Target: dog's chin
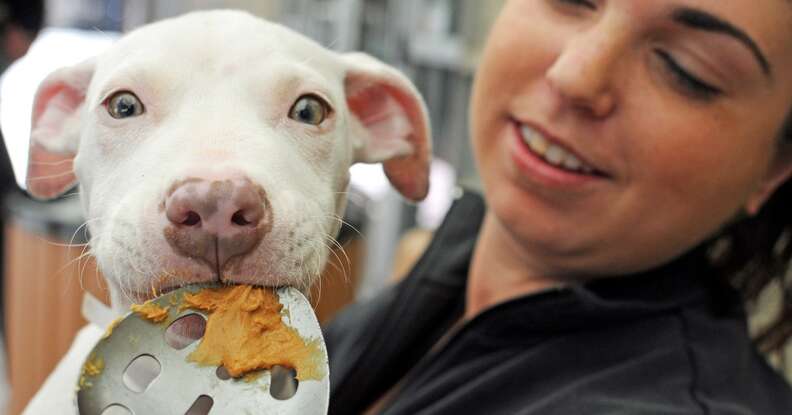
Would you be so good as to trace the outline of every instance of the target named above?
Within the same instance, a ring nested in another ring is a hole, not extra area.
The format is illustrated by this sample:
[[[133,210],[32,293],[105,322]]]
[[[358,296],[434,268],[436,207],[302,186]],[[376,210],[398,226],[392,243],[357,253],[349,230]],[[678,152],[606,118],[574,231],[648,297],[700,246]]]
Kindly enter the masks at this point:
[[[265,287],[276,287],[291,286],[303,292],[307,290],[306,278],[297,278],[266,274],[238,274],[228,273],[218,274],[209,270],[201,272],[193,270],[187,272],[175,270],[164,270],[155,274],[163,277],[151,281],[148,289],[133,289],[128,292],[132,301],[136,303],[142,303],[169,293],[177,289],[190,285],[212,284],[227,285],[249,285]]]
[[[279,250],[267,250],[254,255],[230,259],[220,270],[203,260],[166,254],[151,262],[139,264],[135,267],[124,267],[125,264],[113,263],[112,256],[100,258],[100,269],[116,270],[116,273],[105,273],[114,288],[114,302],[121,310],[133,303],[142,303],[184,286],[203,284],[234,284],[273,287],[290,286],[306,294],[312,281],[316,280],[320,270],[317,266],[321,258],[313,256],[306,257],[281,255]],[[142,278],[129,278],[136,275],[146,276]],[[304,266],[307,263],[316,264],[312,267]]]
[[[133,291],[130,293],[132,298],[131,298],[134,303],[140,304],[158,297],[169,293],[181,287],[182,286],[173,286],[169,287],[165,287],[161,288],[152,287],[151,292],[145,292]]]

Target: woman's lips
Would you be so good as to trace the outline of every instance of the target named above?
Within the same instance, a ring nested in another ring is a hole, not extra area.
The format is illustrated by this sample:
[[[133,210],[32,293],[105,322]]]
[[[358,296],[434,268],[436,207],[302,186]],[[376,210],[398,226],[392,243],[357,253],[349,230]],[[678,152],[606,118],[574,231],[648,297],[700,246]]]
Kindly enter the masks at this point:
[[[512,158],[517,168],[525,175],[546,185],[559,186],[579,186],[598,182],[608,177],[595,167],[589,164],[576,154],[531,126],[516,121],[512,121],[511,131],[513,136],[511,150]]]

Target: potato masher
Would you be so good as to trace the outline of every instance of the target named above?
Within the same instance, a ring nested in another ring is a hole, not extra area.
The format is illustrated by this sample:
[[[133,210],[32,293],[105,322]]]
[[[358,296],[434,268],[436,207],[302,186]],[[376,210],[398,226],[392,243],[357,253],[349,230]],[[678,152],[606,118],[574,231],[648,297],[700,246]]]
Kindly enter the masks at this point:
[[[151,301],[162,307],[169,307],[166,324],[158,324],[144,318],[133,312],[129,313],[112,328],[111,334],[100,340],[86,359],[78,386],[77,403],[81,415],[122,415],[285,414],[326,414],[329,400],[329,383],[326,350],[318,321],[307,299],[296,289],[289,287],[277,288],[276,293],[283,308],[281,314],[283,322],[296,330],[303,339],[319,340],[325,377],[320,380],[296,381],[293,370],[278,366],[263,372],[258,377],[238,379],[231,378],[223,367],[200,366],[187,360],[187,356],[197,347],[205,326],[206,314],[192,309],[180,310],[175,306],[185,293],[195,293],[204,288],[219,287],[215,285],[194,285],[176,289]]]

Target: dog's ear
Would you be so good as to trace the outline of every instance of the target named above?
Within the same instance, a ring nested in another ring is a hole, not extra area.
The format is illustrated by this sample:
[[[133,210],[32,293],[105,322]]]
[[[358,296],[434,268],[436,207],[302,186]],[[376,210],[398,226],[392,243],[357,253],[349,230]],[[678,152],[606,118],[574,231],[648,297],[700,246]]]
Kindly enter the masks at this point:
[[[353,116],[350,123],[352,138],[355,142],[355,161],[367,163],[382,162],[386,176],[397,190],[408,199],[415,201],[422,200],[428,194],[431,145],[430,125],[424,102],[414,85],[400,72],[370,56],[360,53],[342,55],[347,65],[345,81],[346,100]]]
[[[52,199],[64,193],[76,184],[77,180],[73,171],[73,161],[79,145],[81,115],[86,92],[94,72],[95,63],[92,59],[79,64],[57,70],[48,76],[40,85],[36,93],[33,110],[29,157],[26,182],[29,193],[39,199]]]

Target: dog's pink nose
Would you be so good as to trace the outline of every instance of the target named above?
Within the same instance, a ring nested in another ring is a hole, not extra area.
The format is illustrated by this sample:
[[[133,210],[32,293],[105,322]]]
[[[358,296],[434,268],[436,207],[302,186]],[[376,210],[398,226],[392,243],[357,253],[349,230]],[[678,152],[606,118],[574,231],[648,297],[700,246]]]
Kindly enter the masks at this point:
[[[179,253],[185,256],[205,261],[213,268],[221,269],[232,258],[246,254],[256,247],[264,235],[271,227],[271,210],[264,190],[247,179],[239,179],[219,181],[210,181],[199,179],[188,179],[172,187],[165,200],[165,214],[169,222],[164,231],[166,240]]]

